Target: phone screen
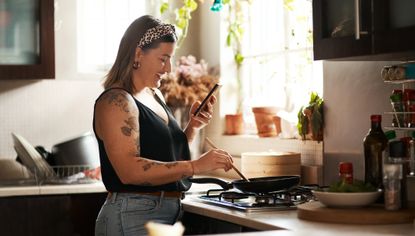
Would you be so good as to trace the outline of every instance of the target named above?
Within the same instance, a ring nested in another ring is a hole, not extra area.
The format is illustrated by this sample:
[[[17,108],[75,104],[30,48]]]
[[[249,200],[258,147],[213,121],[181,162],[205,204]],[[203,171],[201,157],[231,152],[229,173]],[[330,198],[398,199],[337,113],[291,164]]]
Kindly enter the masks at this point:
[[[203,100],[202,102],[198,107],[194,113],[194,116],[197,116],[203,109],[208,102],[209,100],[219,88],[222,85],[218,84],[215,84],[213,88],[212,88],[208,94]]]

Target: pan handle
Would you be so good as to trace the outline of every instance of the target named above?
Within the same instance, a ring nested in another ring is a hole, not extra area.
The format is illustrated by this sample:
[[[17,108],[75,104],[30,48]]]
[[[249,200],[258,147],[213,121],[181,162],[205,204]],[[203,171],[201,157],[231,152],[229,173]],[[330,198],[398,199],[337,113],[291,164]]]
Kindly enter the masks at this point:
[[[228,183],[223,180],[215,178],[189,178],[189,181],[193,183],[203,184],[212,183],[216,184],[220,186],[225,190],[228,190],[233,188],[233,184],[232,183]]]

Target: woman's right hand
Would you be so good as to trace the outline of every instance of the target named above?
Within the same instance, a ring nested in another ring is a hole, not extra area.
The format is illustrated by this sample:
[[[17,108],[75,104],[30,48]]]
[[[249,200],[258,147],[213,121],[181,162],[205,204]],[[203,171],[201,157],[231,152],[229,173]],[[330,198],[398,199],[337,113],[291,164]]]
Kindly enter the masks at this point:
[[[194,174],[199,174],[218,169],[223,169],[226,171],[230,170],[232,167],[233,160],[231,155],[227,152],[221,149],[213,149],[203,154],[202,154],[198,160],[196,160],[192,161],[193,170]]]

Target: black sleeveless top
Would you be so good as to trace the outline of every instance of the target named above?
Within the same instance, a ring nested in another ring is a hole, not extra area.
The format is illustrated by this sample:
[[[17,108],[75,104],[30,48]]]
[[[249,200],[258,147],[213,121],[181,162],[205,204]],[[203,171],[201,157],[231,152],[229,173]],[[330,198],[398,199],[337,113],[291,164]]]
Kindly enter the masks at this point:
[[[179,126],[173,116],[171,111],[163,101],[155,94],[155,98],[162,106],[168,115],[168,124],[152,110],[137,100],[132,96],[134,99],[139,111],[140,156],[149,159],[165,162],[170,162],[184,160],[190,160],[190,154],[188,142],[186,135]],[[142,192],[165,191],[185,191],[190,188],[191,184],[187,179],[184,179],[166,184],[155,186],[144,186],[123,184],[120,180],[110,162],[106,153],[103,140],[96,136],[98,141],[100,157],[102,179],[106,189],[110,192],[129,192],[133,191]],[[95,133],[95,105],[94,107],[93,129]],[[105,93],[112,89],[108,89],[99,96],[97,100]],[[140,168],[135,171],[141,171]]]

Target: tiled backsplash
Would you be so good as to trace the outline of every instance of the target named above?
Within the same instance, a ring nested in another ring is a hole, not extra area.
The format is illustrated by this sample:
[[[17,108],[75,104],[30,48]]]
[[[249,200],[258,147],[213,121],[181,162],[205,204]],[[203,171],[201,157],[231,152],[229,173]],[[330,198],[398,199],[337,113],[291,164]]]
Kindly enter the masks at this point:
[[[14,132],[20,134],[35,146],[42,145],[48,150],[55,144],[75,137],[92,130],[93,103],[102,90],[101,82],[97,80],[91,80],[87,81],[75,80],[8,80],[6,81],[0,81],[0,159],[16,158],[16,152],[14,151],[11,133]]]

